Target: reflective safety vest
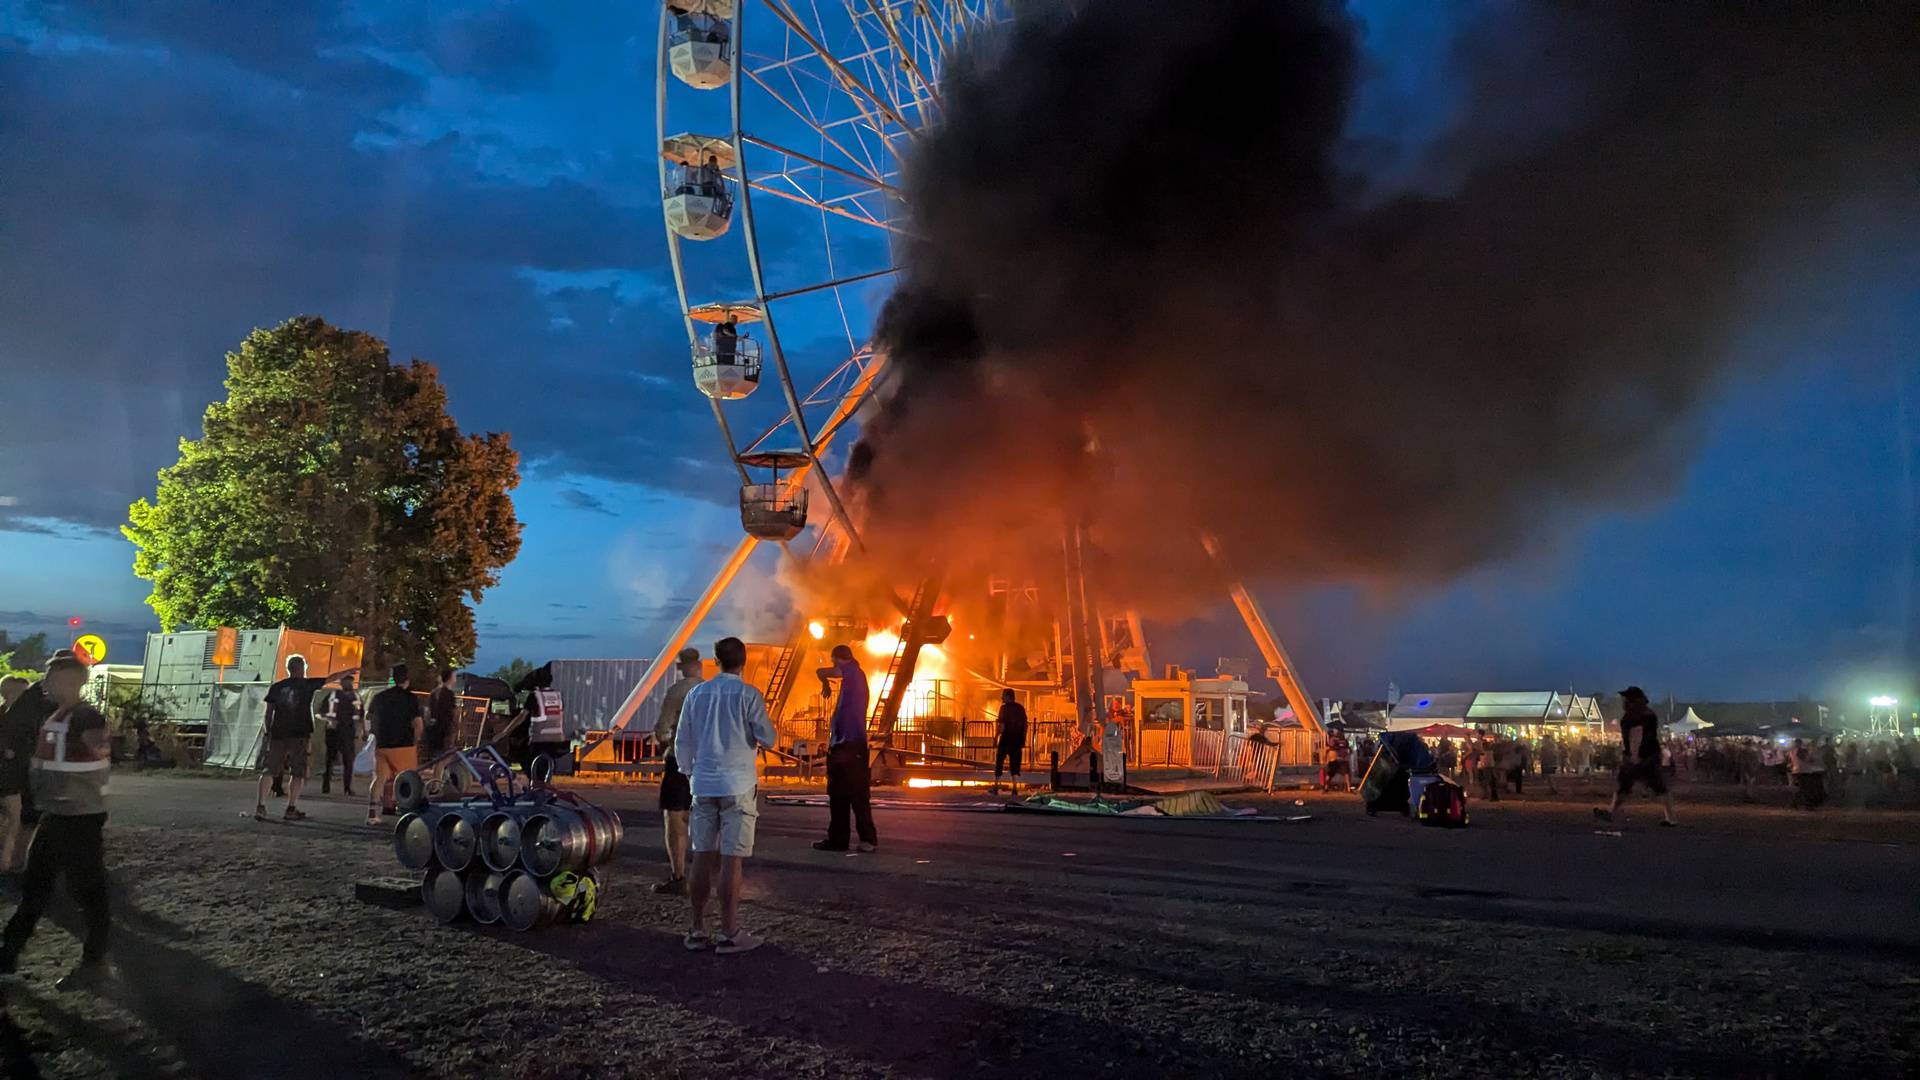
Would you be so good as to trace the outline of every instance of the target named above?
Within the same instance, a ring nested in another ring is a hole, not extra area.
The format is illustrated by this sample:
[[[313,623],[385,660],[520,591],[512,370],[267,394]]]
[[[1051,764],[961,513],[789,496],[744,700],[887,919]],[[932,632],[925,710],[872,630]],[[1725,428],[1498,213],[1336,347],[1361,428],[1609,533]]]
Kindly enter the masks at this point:
[[[70,706],[56,712],[41,725],[31,766],[35,804],[42,811],[57,814],[81,814],[104,813],[108,779],[111,766],[109,747],[92,748],[71,733],[71,721],[74,710],[83,708],[97,716],[90,706]],[[104,735],[104,719],[100,719],[101,727]]]

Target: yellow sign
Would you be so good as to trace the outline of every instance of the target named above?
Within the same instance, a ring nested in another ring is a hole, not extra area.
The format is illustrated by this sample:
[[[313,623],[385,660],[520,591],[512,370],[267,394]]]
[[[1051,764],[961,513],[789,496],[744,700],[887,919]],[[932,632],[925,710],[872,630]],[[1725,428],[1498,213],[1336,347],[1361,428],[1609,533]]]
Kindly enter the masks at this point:
[[[237,630],[232,627],[217,627],[212,663],[221,668],[235,666],[237,662]]]
[[[107,654],[107,646],[102,638],[94,634],[85,634],[76,638],[72,645],[74,655],[84,663],[91,664],[103,662]]]

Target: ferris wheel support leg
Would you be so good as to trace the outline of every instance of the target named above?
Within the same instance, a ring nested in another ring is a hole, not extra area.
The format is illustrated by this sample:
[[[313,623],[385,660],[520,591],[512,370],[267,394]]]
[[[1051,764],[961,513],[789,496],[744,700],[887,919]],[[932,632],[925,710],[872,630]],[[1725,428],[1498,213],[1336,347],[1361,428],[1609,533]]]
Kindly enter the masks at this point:
[[[1201,541],[1209,556],[1227,578],[1230,596],[1267,662],[1269,676],[1277,681],[1296,718],[1312,735],[1316,744],[1327,736],[1324,725],[1289,656],[1273,630],[1257,600],[1233,574],[1213,536],[1202,534]]]
[[[672,658],[683,648],[757,548],[759,540],[748,535],[742,539],[721,569],[651,659],[641,680],[623,702],[609,722],[607,736],[583,749],[582,760],[587,760],[627,727],[640,706],[674,665]],[[611,753],[609,747],[601,756]]]

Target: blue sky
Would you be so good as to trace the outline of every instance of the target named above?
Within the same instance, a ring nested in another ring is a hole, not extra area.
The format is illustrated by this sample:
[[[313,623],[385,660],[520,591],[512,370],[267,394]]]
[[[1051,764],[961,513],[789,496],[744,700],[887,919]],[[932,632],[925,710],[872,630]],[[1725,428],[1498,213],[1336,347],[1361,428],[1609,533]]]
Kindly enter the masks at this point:
[[[1,431],[0,628],[53,628],[79,613],[126,659],[153,623],[115,526],[219,390],[224,354],[252,328],[305,312],[386,337],[396,353],[438,363],[463,427],[511,431],[524,460],[522,554],[479,609],[482,669],[514,656],[643,656],[737,537],[730,481],[704,401],[691,389],[658,217],[653,141],[654,13],[646,4],[382,4],[319,0],[233,5],[164,0],[67,5],[0,0],[0,360],[8,409]],[[1920,261],[1909,255],[1876,281],[1847,283],[1821,327],[1776,326],[1755,311],[1748,347],[1781,353],[1779,363],[1726,385],[1681,436],[1697,451],[1680,484],[1599,519],[1570,518],[1552,546],[1429,592],[1385,595],[1335,583],[1302,592],[1263,590],[1316,694],[1379,697],[1388,679],[1426,688],[1646,685],[1688,696],[1856,695],[1911,680],[1916,646],[1916,383],[1920,381]],[[1455,107],[1445,59],[1457,6],[1368,4],[1370,73],[1354,128],[1372,144],[1376,176],[1411,184],[1412,149],[1444,131]],[[1196,664],[1250,651],[1221,611],[1209,622],[1162,628],[1162,652]],[[817,307],[782,325],[803,377],[845,352],[838,312]],[[807,221],[768,211],[773,285],[814,273]],[[780,613],[772,561],[758,561],[738,605],[714,621],[752,630]],[[876,286],[848,312],[857,332],[883,291]],[[870,263],[879,248],[836,238]]]

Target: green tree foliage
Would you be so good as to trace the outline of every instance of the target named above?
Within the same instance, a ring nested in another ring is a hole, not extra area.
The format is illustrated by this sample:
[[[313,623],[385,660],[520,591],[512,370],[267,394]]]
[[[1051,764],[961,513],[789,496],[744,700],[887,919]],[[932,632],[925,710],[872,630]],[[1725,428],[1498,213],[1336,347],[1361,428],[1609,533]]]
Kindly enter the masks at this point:
[[[524,658],[516,657],[509,663],[502,666],[491,673],[490,677],[501,680],[511,686],[532,671],[536,665]]]
[[[15,640],[6,630],[0,630],[0,653],[10,655],[11,670],[36,671],[43,669],[51,655],[46,632],[37,632]]]
[[[509,493],[518,483],[518,459],[505,434],[462,435],[449,414],[435,367],[419,360],[397,366],[379,339],[302,316],[270,330],[255,330],[228,359],[227,399],[208,406],[200,440],[182,439],[179,462],[161,471],[156,496],[133,503],[123,534],[136,545],[134,573],[154,583],[148,601],[164,628],[285,625],[309,631],[356,634],[366,640],[368,668],[409,659],[458,665],[473,655],[476,646],[472,608],[519,549],[520,528]]]
[[[30,681],[38,681],[44,673],[41,668],[20,664],[14,653],[10,652],[0,652],[0,679],[18,675]]]

